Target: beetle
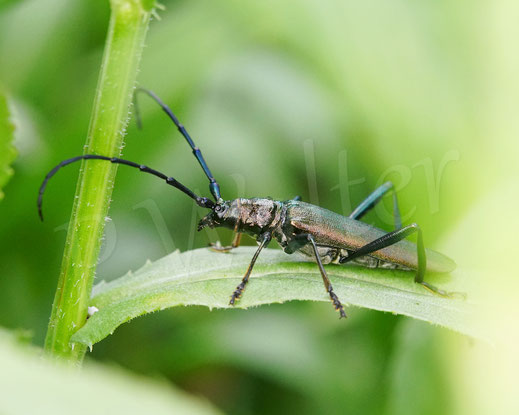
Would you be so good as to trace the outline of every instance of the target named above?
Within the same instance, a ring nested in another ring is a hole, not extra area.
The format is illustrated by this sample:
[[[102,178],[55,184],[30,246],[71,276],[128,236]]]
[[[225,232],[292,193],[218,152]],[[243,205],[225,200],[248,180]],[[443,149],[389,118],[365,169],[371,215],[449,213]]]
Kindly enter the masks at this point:
[[[240,283],[231,295],[230,305],[234,305],[242,295],[258,257],[274,238],[288,255],[297,251],[314,259],[317,264],[327,293],[341,318],[346,316],[343,305],[335,293],[323,265],[331,263],[342,264],[353,262],[372,268],[376,267],[416,271],[414,281],[433,293],[445,296],[451,295],[424,281],[425,271],[444,273],[451,272],[456,266],[453,260],[442,254],[425,248],[421,228],[415,223],[402,227],[395,188],[391,182],[386,182],[369,195],[349,216],[343,216],[318,206],[303,202],[299,196],[290,200],[280,201],[269,198],[239,198],[232,200],[225,200],[221,197],[220,186],[212,174],[200,150],[195,144],[185,128],[167,105],[152,91],[139,87],[134,95],[137,123],[140,128],[140,119],[137,103],[137,94],[142,92],[150,96],[171,119],[188,143],[209,181],[209,189],[213,199],[199,196],[174,178],[144,165],[120,158],[93,154],[85,154],[62,161],[47,174],[40,186],[37,204],[40,217],[43,221],[42,206],[43,195],[49,180],[62,167],[81,160],[103,160],[132,167],[157,177],[181,191],[194,200],[198,205],[211,211],[199,221],[198,229],[221,227],[232,229],[234,233],[233,243],[227,247],[216,246],[215,250],[228,251],[238,246],[243,233],[255,237],[259,245]],[[395,227],[393,231],[387,232],[360,221],[363,216],[379,202],[391,190],[393,195],[393,212]],[[405,238],[417,232],[417,242],[413,243]]]

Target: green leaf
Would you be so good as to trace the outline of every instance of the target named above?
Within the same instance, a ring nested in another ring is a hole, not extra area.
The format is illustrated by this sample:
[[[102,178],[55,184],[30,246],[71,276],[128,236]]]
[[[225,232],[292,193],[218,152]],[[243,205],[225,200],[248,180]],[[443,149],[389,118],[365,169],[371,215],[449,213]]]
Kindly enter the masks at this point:
[[[0,403],[0,413],[5,414],[73,414],[84,415],[113,413],[126,415],[147,413],[156,414],[217,414],[221,413],[202,400],[177,390],[163,382],[142,377],[114,367],[109,368],[89,362],[79,373],[75,367],[61,365],[41,358],[41,350],[16,343],[14,336],[0,329],[0,365],[2,372],[0,379],[0,388],[2,392]]]
[[[256,247],[242,247],[225,254],[203,248],[183,253],[175,252],[153,263],[149,262],[136,272],[128,274],[109,283],[102,282],[95,286],[90,305],[99,309],[78,332],[70,340],[91,346],[113,332],[119,325],[141,315],[170,307],[182,305],[202,305],[212,308],[230,308],[228,303],[230,295],[239,283],[255,251]],[[412,272],[379,269],[369,269],[357,266],[328,265],[326,269],[336,293],[343,303],[363,307],[405,315],[430,322],[463,333],[479,337],[478,330],[472,321],[473,307],[469,302],[459,299],[449,299],[428,293],[423,287],[414,283]],[[296,300],[330,301],[324,287],[316,264],[304,261],[296,255],[290,256],[279,250],[264,249],[255,267],[247,288],[235,308],[245,308],[258,305]],[[427,275],[427,279],[443,288],[449,288],[446,276]],[[337,318],[337,314],[330,303],[330,318]]]
[[[12,144],[14,127],[10,120],[10,116],[6,98],[0,89],[0,200],[2,200],[4,196],[2,190],[5,185],[13,173],[13,171],[10,166],[16,155],[16,152]]]

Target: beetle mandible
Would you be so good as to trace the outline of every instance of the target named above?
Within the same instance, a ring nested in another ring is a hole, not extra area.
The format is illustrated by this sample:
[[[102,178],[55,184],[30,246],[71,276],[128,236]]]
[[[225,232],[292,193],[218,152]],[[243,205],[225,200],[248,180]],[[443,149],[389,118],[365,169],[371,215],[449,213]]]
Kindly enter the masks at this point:
[[[40,188],[37,202],[39,215],[42,220],[42,199],[48,181],[60,168],[80,160],[102,160],[133,167],[157,177],[191,197],[201,207],[211,210],[200,222],[197,229],[221,227],[232,229],[234,233],[232,245],[228,247],[214,247],[218,250],[227,251],[238,246],[242,232],[255,237],[259,245],[241,282],[230,297],[230,305],[234,305],[243,293],[259,254],[275,238],[286,253],[291,254],[297,251],[316,260],[327,294],[341,318],[346,316],[343,306],[334,291],[323,265],[330,263],[341,264],[354,262],[370,267],[395,268],[416,271],[414,281],[432,292],[444,296],[449,294],[424,281],[425,271],[446,273],[455,269],[455,262],[444,255],[424,247],[422,232],[416,222],[402,228],[395,189],[391,182],[387,182],[375,190],[347,217],[302,201],[299,197],[284,201],[260,198],[225,200],[221,197],[219,185],[212,174],[200,150],[194,143],[187,131],[167,105],[152,91],[139,87],[134,94],[137,123],[140,128],[140,120],[136,98],[139,92],[145,93],[158,103],[187,141],[209,181],[209,188],[214,201],[209,198],[199,196],[175,179],[147,166],[120,158],[91,154],[82,155],[62,161],[47,174]],[[396,229],[388,233],[359,220],[380,201],[390,190],[393,195],[393,213]],[[405,238],[417,232],[417,244]]]

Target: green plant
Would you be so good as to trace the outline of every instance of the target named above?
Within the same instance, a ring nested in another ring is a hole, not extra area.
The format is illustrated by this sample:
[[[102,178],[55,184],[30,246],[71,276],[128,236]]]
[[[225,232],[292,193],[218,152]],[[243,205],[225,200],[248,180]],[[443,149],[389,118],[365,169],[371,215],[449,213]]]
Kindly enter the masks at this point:
[[[12,143],[14,127],[11,122],[7,99],[0,87],[0,202],[4,196],[3,189],[13,172],[10,166],[15,157],[16,153]]]
[[[0,387],[3,393],[0,409],[2,413],[17,414],[37,413],[43,415],[72,413],[85,415],[110,411],[127,414],[141,414],[145,412],[156,414],[193,414],[208,415],[221,413],[208,404],[168,385],[163,381],[148,379],[128,372],[122,369],[104,367],[91,362],[85,366],[79,375],[76,369],[64,364],[56,364],[40,357],[39,349],[21,343],[10,333],[0,330],[0,364],[2,368],[2,375],[0,379]],[[30,390],[30,400],[26,395]],[[33,406],[36,400],[39,407]],[[127,399],[130,394],[134,399]]]
[[[86,321],[88,304],[92,286],[116,171],[116,167],[107,163],[83,163],[77,187],[75,201],[68,230],[61,271],[44,348],[51,354],[74,361],[81,361],[85,352],[85,347],[73,347],[70,342],[70,338]],[[120,155],[139,63],[149,22],[154,5],[154,0],[111,0],[111,16],[104,55],[85,149],[87,153],[115,156]]]

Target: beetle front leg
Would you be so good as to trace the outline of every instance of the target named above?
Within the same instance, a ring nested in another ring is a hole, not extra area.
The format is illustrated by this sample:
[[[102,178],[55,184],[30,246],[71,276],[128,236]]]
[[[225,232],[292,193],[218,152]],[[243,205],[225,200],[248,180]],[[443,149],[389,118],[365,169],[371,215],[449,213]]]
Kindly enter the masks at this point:
[[[240,245],[241,239],[241,232],[239,232],[239,227],[240,221],[238,220],[235,225],[234,228],[234,234],[232,242],[230,246],[221,246],[220,242],[218,240],[216,244],[215,243],[211,243],[211,248],[213,251],[225,253],[229,252],[233,249],[238,247]]]
[[[252,271],[254,265],[262,249],[268,245],[272,238],[272,234],[270,232],[266,232],[260,236],[260,244],[252,259],[246,272],[240,284],[236,288],[231,297],[229,305],[234,305],[236,300],[240,298],[245,287],[249,280],[250,275]]]
[[[222,246],[219,241],[216,243],[211,243],[211,250],[218,252],[226,253],[231,251],[231,250],[236,248],[240,245],[241,237],[242,234],[239,232],[235,232],[234,235],[232,242],[230,246]]]
[[[318,252],[317,246],[313,237],[311,234],[300,234],[290,241],[284,251],[288,253],[293,253],[304,246],[309,243],[311,244],[315,255],[317,264],[318,264],[325,288],[328,293],[333,304],[335,308],[340,314],[340,318],[345,318],[347,317],[342,304],[333,290],[332,285],[327,275]]]

